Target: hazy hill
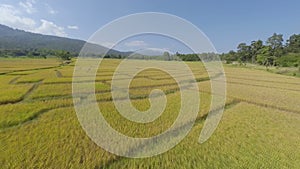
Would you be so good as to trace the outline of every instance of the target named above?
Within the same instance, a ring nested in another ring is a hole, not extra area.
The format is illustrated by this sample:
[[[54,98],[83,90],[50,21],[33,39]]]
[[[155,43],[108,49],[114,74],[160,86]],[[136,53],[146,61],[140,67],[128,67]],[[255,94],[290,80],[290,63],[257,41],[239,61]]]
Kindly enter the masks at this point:
[[[0,24],[0,50],[9,49],[15,50],[16,49],[24,50],[29,49],[42,49],[61,50],[65,50],[71,52],[79,53],[82,47],[86,42],[82,40],[73,39],[61,37],[46,35],[39,34],[28,32],[21,30],[11,28],[7,26],[3,25]],[[103,52],[108,49],[107,48],[103,46],[92,44],[88,44],[89,46],[89,50],[98,54]],[[110,50],[109,54],[120,55],[126,55],[126,56],[130,54],[130,52],[122,52],[114,50]]]

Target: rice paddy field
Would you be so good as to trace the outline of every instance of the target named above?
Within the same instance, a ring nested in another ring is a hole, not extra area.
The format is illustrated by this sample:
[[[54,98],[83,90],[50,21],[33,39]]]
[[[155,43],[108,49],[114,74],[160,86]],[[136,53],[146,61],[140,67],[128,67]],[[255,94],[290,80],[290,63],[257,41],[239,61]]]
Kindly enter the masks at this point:
[[[203,144],[198,143],[199,136],[209,111],[212,95],[210,78],[201,62],[186,62],[194,74],[199,90],[200,103],[200,107],[195,124],[190,132],[180,143],[170,150],[162,154],[147,158],[128,158],[115,155],[106,151],[97,145],[86,135],[77,118],[74,105],[80,98],[72,98],[72,80],[76,59],[65,65],[54,59],[0,59],[0,168],[91,168],[95,169],[106,168],[228,168],[300,168],[300,78],[275,74],[266,71],[247,68],[224,66],[226,77],[227,92],[225,109],[221,121],[213,135]],[[138,73],[130,83],[129,90],[132,105],[138,110],[145,111],[150,108],[149,94],[155,89],[161,89],[166,95],[167,103],[162,115],[153,122],[142,124],[133,122],[123,118],[118,112],[112,99],[111,89],[112,77],[121,60],[105,59],[101,63],[95,78],[95,90],[97,103],[108,123],[116,130],[128,136],[135,137],[150,137],[161,133],[169,128],[176,119],[179,113],[181,97],[179,87],[175,80],[167,73],[159,70],[150,68]],[[88,78],[82,77],[73,83],[91,83]],[[178,76],[186,76],[186,72],[178,71]],[[134,151],[135,147],[130,147],[127,151]],[[163,64],[174,64],[173,60]],[[190,86],[186,86],[187,91]],[[125,76],[127,72],[123,72]]]

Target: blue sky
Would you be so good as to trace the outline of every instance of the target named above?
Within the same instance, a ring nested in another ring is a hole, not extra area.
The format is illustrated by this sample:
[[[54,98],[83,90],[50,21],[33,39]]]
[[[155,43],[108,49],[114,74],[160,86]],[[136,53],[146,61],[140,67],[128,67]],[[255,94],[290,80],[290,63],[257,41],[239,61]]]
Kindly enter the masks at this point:
[[[83,1],[51,0],[0,0],[0,23],[16,28],[23,29],[33,32],[81,39],[86,40],[96,31],[101,27],[109,22],[122,16],[139,12],[161,12],[173,14],[183,18],[191,22],[204,32],[212,42],[216,48],[218,52],[226,52],[231,49],[235,49],[239,42],[245,42],[249,43],[253,40],[261,39],[265,40],[275,32],[282,33],[286,39],[291,35],[300,33],[300,14],[299,10],[300,2],[296,0],[292,1],[256,0],[247,1],[237,0],[229,0],[225,1],[209,0],[204,1],[198,0],[183,1],[167,0],[111,0],[95,1],[97,0]],[[150,38],[136,37],[127,42],[123,47],[119,47],[120,50],[133,50],[144,46],[156,48],[167,48],[174,51],[176,47],[171,47],[158,38]],[[182,48],[178,47],[179,51]]]

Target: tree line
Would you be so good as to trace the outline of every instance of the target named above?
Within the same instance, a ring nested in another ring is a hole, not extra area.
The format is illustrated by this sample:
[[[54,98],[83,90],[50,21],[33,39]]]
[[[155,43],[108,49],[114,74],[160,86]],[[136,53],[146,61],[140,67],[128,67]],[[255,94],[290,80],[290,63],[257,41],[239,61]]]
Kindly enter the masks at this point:
[[[190,54],[182,54],[178,52],[176,52],[175,56],[180,59],[178,60],[187,61],[202,61],[200,60],[208,62],[209,61],[214,61],[219,60],[219,55],[215,53],[204,53],[198,54],[194,53]]]
[[[41,49],[1,49],[0,52],[0,57],[8,58],[9,57],[23,57],[36,58],[40,58],[55,57],[61,58],[63,60],[69,60],[73,57],[77,56],[78,54],[74,52],[71,52],[63,50],[42,49]]]
[[[297,67],[300,66],[300,34],[295,34],[291,36],[287,39],[285,43],[284,42],[283,35],[275,33],[264,42],[262,40],[252,41],[251,44],[241,43],[237,46],[237,50],[235,51],[232,50],[227,53],[223,53],[220,57],[228,63],[236,61],[242,64],[250,63],[263,65],[267,67],[270,66],[281,66],[285,67],[289,66],[293,66]]]
[[[264,42],[261,40],[252,41],[250,44],[244,43],[240,43],[237,47],[236,51],[232,50],[227,53],[220,54],[220,58],[227,63],[237,62],[240,64],[245,64],[250,63],[263,65],[267,67],[269,66],[273,66],[292,67],[290,66],[300,67],[300,34],[295,34],[291,36],[284,42],[283,35],[275,33]],[[59,50],[43,48],[37,49],[30,48],[28,49],[0,49],[0,57],[22,57],[22,56],[34,58],[36,57],[43,58],[51,57],[53,56],[58,57],[64,60],[69,60],[73,57],[77,57],[79,53],[63,50]],[[131,57],[132,59],[161,60],[169,60],[196,61],[200,61],[201,59],[205,61],[212,61],[218,59],[219,55],[214,53],[190,54],[182,54],[178,52],[175,54],[169,54],[168,52],[164,52],[163,56],[148,56],[139,54],[135,54]],[[107,58],[122,59],[131,54],[126,52],[126,55],[111,52],[106,54],[105,56],[91,53],[90,57],[102,57]]]

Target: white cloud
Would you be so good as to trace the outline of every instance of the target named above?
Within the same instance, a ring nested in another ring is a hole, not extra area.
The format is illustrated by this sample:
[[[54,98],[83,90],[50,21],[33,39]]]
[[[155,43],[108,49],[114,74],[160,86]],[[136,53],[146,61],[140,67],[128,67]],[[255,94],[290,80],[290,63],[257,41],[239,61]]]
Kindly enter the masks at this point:
[[[37,11],[36,10],[33,6],[36,2],[35,0],[34,0],[27,0],[23,2],[21,2],[23,1],[19,2],[19,4],[27,13],[31,14]]]
[[[111,42],[104,42],[99,45],[101,45],[108,48],[111,48],[115,46],[115,44]]]
[[[52,9],[50,9],[49,8],[48,13],[53,15],[58,13],[59,12]]]
[[[58,13],[58,11],[54,10],[49,4],[45,3],[45,5],[49,14],[53,15]]]
[[[78,30],[80,28],[78,26],[74,25],[70,25],[66,27],[69,29]]]
[[[41,19],[42,24],[34,30],[34,32],[44,34],[50,35],[54,35],[59,36],[66,37],[67,35],[64,30],[64,28],[59,26],[54,23],[53,22],[42,19],[42,21]]]
[[[167,53],[173,54],[173,52],[172,52],[167,48],[145,48],[147,49],[137,50],[136,53],[147,55],[152,56],[164,55],[162,54],[165,52],[169,52]]]
[[[147,48],[146,50],[156,51],[161,52],[166,52],[173,53],[168,49],[170,48]]]
[[[40,20],[40,23],[28,17],[22,16],[22,12],[17,8],[11,5],[4,4],[0,4],[0,24],[6,25],[10,27],[19,29],[31,32],[44,34],[51,35],[66,37],[67,35],[64,30],[64,27],[59,26],[57,25],[53,22],[48,21],[44,19]],[[36,2],[34,1],[29,1],[32,2]]]
[[[33,19],[26,17],[21,16],[21,12],[13,6],[5,4],[0,4],[0,23],[14,28],[17,28],[25,30],[31,30],[35,27],[36,23]]]
[[[134,41],[128,42],[124,44],[125,46],[130,47],[144,47],[148,45],[146,42],[138,40],[136,40]]]

